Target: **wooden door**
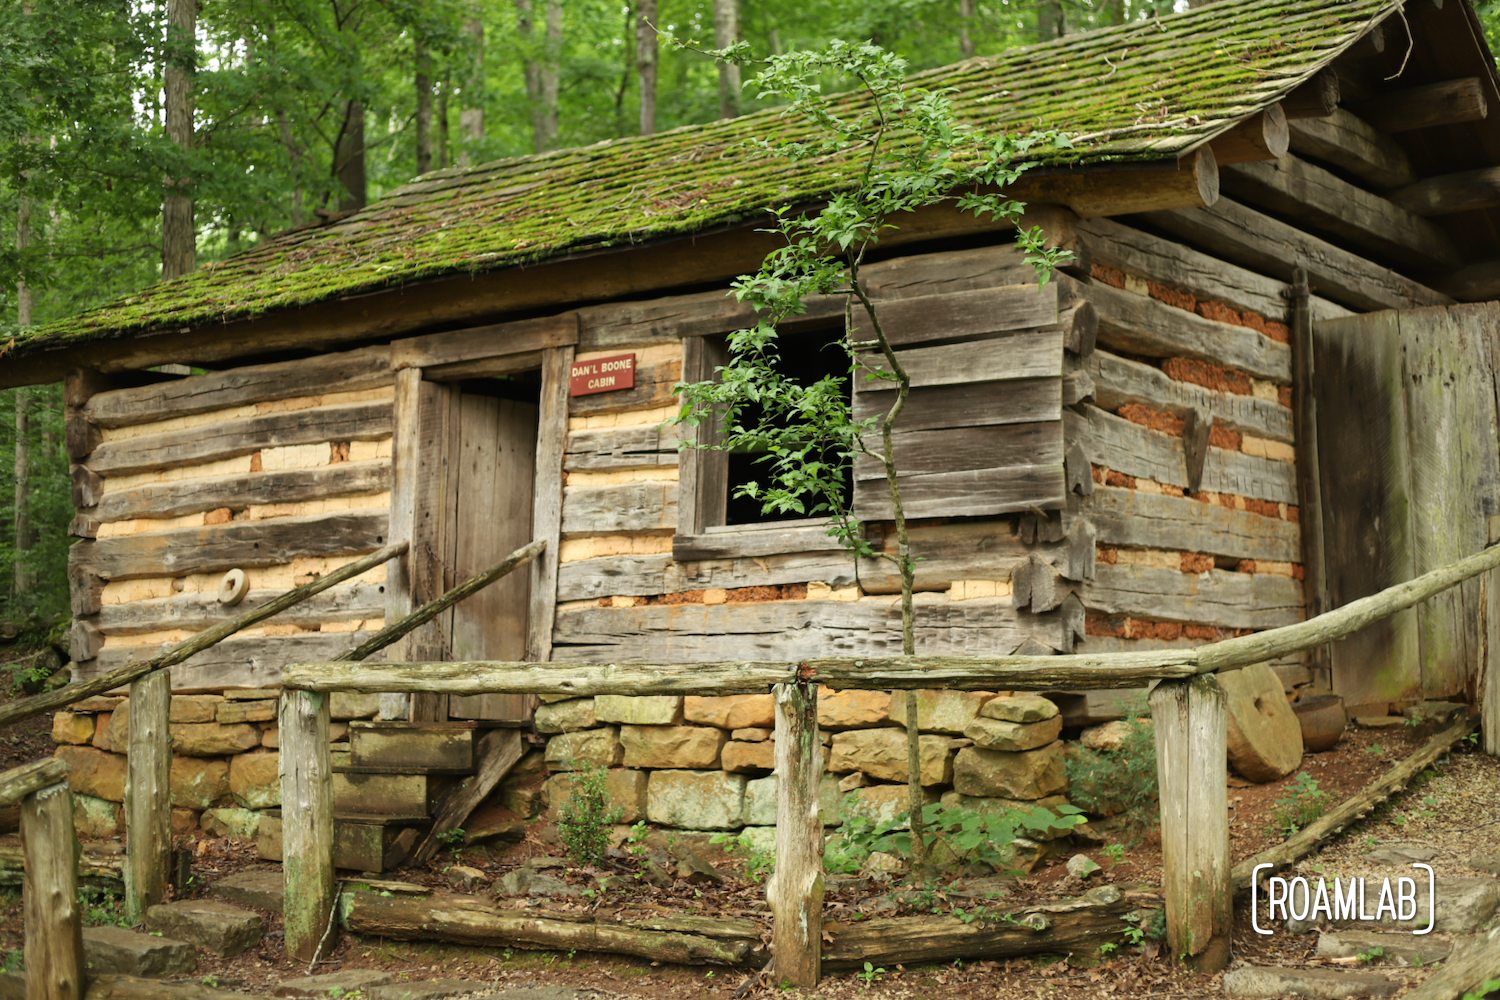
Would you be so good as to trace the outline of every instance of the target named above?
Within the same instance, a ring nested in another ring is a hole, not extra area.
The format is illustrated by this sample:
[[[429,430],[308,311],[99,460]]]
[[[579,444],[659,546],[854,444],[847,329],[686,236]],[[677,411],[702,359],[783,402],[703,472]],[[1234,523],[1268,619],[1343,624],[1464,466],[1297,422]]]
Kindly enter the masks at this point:
[[[444,561],[455,582],[482,571],[532,540],[532,497],[539,408],[534,401],[498,397],[455,385],[452,394],[447,449],[444,529],[442,540]],[[529,574],[517,571],[454,607],[446,625],[451,660],[523,660],[526,656]],[[447,710],[450,717],[529,723],[535,700],[529,695],[452,696]]]
[[[1319,459],[1329,596],[1336,607],[1475,553],[1487,543],[1489,518],[1500,512],[1500,447],[1497,443],[1496,359],[1500,357],[1500,304],[1482,304],[1372,313],[1316,323],[1313,334]],[[1355,709],[1426,698],[1472,697],[1480,671],[1482,606],[1479,580],[1474,580],[1366,629],[1332,647],[1333,688]]]

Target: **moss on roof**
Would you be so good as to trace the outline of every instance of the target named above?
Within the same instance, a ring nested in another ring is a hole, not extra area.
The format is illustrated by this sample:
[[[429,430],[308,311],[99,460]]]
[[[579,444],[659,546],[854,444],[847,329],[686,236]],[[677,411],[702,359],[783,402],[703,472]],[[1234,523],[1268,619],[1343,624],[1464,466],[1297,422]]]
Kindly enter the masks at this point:
[[[770,133],[796,131],[774,108],[726,121],[428,174],[335,224],[282,234],[245,253],[68,319],[31,329],[0,350],[11,357],[151,330],[200,327],[442,275],[495,270],[591,248],[623,245],[694,232],[763,214],[769,205],[819,199],[840,187],[844,177],[837,162],[794,166],[753,153],[744,140]],[[922,87],[951,88],[961,118],[990,129],[1065,131],[1073,137],[1073,149],[1041,151],[1039,161],[1052,166],[1175,157],[1282,98],[1398,5],[1398,0],[1226,0],[1206,7],[979,58],[913,76]]]

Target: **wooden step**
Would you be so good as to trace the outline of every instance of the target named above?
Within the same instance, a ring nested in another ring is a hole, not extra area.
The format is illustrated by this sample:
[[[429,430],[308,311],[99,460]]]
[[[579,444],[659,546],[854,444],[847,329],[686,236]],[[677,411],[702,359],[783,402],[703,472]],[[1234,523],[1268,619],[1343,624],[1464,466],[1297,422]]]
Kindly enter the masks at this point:
[[[363,766],[473,769],[477,727],[473,722],[418,723],[383,721],[351,723],[349,734],[352,763]]]
[[[336,768],[332,776],[335,812],[339,814],[355,814],[377,816],[430,815],[436,802],[460,777],[453,775],[354,771]]]
[[[382,872],[401,864],[423,832],[430,828],[431,820],[423,816],[336,815],[334,822],[334,864],[336,868],[357,870],[363,872]]]

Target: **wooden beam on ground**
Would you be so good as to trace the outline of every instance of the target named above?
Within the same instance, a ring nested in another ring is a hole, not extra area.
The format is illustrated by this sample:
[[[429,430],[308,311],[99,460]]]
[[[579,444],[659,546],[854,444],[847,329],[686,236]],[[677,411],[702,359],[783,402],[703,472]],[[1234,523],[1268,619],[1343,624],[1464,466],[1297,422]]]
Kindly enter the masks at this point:
[[[441,846],[445,834],[462,826],[468,817],[520,760],[526,748],[521,732],[515,729],[492,729],[482,737],[476,752],[477,772],[463,784],[445,796],[440,804],[431,831],[411,855],[411,865],[423,866]]]
[[[1307,267],[1314,292],[1353,309],[1368,311],[1452,304],[1451,297],[1320,238],[1225,197],[1211,208],[1174,212],[1152,213],[1146,217],[1151,223],[1204,250],[1248,268],[1290,282],[1295,266]]]
[[[333,910],[335,901],[332,770],[330,749],[330,695],[322,693],[288,690],[282,694],[278,722],[281,735],[280,764],[283,814],[297,819],[283,825],[285,900],[284,905],[286,954],[290,959],[310,962],[334,943]]]
[[[1296,88],[1280,103],[1286,117],[1290,120],[1327,117],[1335,113],[1340,102],[1341,94],[1338,74],[1331,67],[1318,72],[1310,80]]]
[[[1418,177],[1405,152],[1397,142],[1347,110],[1339,108],[1326,118],[1310,118],[1292,122],[1290,126],[1290,149],[1297,154],[1314,158],[1344,170],[1380,189],[1400,188],[1416,182]]]
[[[1278,159],[1288,152],[1290,137],[1286,115],[1279,104],[1251,116],[1210,142],[1216,162],[1220,167],[1253,161]]]
[[[1295,219],[1311,228],[1324,230],[1380,256],[1420,268],[1452,268],[1460,265],[1464,259],[1447,234],[1432,223],[1321,168],[1290,155],[1274,162],[1244,163],[1228,169],[1222,179],[1225,193]]]
[[[1483,985],[1500,977],[1500,927],[1484,934],[1455,940],[1452,950],[1441,966],[1423,983],[1404,995],[1404,1000],[1456,1000],[1468,996],[1492,996]]]
[[[1477,76],[1436,83],[1382,95],[1351,105],[1349,110],[1377,129],[1387,133],[1397,133],[1421,128],[1483,120],[1487,115],[1487,103],[1482,82]]]
[[[171,691],[169,672],[160,670],[130,682],[129,744],[125,800],[128,837],[127,846],[125,913],[130,924],[142,922],[149,907],[165,901],[172,864],[171,796],[170,779],[172,744],[169,726]]]
[[[1162,681],[1149,696],[1156,736],[1160,793],[1162,857],[1168,949],[1197,972],[1215,972],[1227,965],[1230,958],[1230,933],[1232,926],[1227,791],[1224,779],[1227,744],[1227,712],[1224,692],[1215,678],[1201,677],[1186,681]]]
[[[820,816],[819,781],[824,768],[817,719],[817,685],[799,682],[778,684],[774,689],[776,789],[776,871],[767,885],[767,898],[773,918],[773,982],[789,982],[800,989],[815,989],[821,977],[822,923],[824,892],[823,853],[823,824]]]
[[[86,984],[82,935],[82,917],[77,889],[79,846],[74,825],[73,797],[67,783],[58,783],[29,794],[22,804],[21,835],[26,867],[23,898],[24,954],[27,972],[27,996],[36,1000],[82,1000]]]
[[[1416,215],[1429,217],[1490,208],[1500,205],[1500,168],[1491,167],[1423,179],[1390,194],[1392,202]]]
[[[1473,730],[1477,720],[1473,717],[1465,717],[1427,741],[1422,748],[1394,766],[1390,770],[1286,840],[1239,862],[1232,868],[1231,881],[1235,890],[1248,888],[1257,866],[1268,864],[1273,867],[1262,874],[1268,876],[1278,869],[1290,866],[1313,851],[1319,844],[1369,813],[1402,789]]]

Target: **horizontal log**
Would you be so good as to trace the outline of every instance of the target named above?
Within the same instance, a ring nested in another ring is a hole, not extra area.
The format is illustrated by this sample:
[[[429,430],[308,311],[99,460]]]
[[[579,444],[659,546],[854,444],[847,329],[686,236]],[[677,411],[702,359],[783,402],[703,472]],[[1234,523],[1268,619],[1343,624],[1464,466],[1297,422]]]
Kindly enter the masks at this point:
[[[1330,67],[1320,71],[1305,83],[1297,87],[1280,103],[1287,118],[1292,121],[1303,119],[1328,117],[1336,112],[1341,98],[1341,91],[1338,73]]]
[[[80,851],[78,863],[78,873],[81,879],[110,882],[120,882],[123,878],[124,854],[108,855]],[[17,884],[23,879],[25,867],[24,849],[20,846],[0,845],[0,884]]]
[[[1225,557],[1295,563],[1301,560],[1300,527],[1295,523],[1181,497],[1177,497],[1097,484],[1092,494],[1071,504],[1095,526],[1099,545],[1190,551]]]
[[[674,388],[682,378],[682,366],[680,357],[667,360],[638,364],[635,371],[635,386],[629,389],[571,397],[568,402],[569,416],[585,416],[661,407],[673,403],[676,398]]]
[[[561,531],[564,535],[672,529],[676,527],[678,512],[678,484],[673,481],[651,480],[604,486],[568,486],[563,491]]]
[[[289,664],[308,661],[333,660],[374,635],[369,629],[352,632],[304,633],[288,636],[233,636],[170,667],[171,687],[174,692],[219,691],[229,688],[272,688],[280,686],[283,669]],[[73,666],[75,680],[84,682],[93,681],[130,664],[143,662],[162,653],[163,646],[105,647],[94,661],[77,662]],[[109,690],[124,689],[121,684]]]
[[[824,935],[832,939],[825,944],[822,959],[824,968],[860,970],[868,965],[886,968],[932,963],[972,962],[1032,954],[1097,954],[1101,944],[1120,942],[1128,925],[1122,919],[1128,911],[1162,906],[1160,895],[1135,891],[1125,893],[1094,890],[1077,901],[1012,908],[991,917],[965,920],[949,914],[878,918],[856,922],[824,921]]]
[[[826,550],[837,546],[822,522],[810,524],[800,522],[793,524],[770,523],[729,526],[695,535],[676,535],[673,542],[673,558],[681,562],[815,552]]]
[[[94,622],[106,635],[130,635],[177,629],[202,630],[232,616],[238,610],[219,603],[215,590],[103,606]],[[352,581],[324,592],[281,613],[271,620],[273,624],[316,627],[322,623],[384,618],[386,605],[385,584]],[[281,590],[264,588],[247,591],[242,603],[246,607],[255,607],[277,596]]]
[[[366,892],[351,892],[342,895],[345,926],[354,933],[403,940],[435,940],[467,945],[621,954],[683,965],[758,966],[766,962],[761,926],[754,921],[719,917],[685,917],[639,921],[607,914],[503,910],[479,897],[440,892],[430,896],[381,896]]]
[[[1053,325],[1059,321],[1059,282],[1053,281],[1043,287],[1034,283],[877,301],[877,317],[892,346],[903,347],[930,341],[971,339],[1000,333]],[[874,339],[874,331],[863,309],[856,305],[852,312],[853,338],[858,341]],[[1077,297],[1071,279],[1062,279],[1069,281],[1070,299]]]
[[[1059,540],[1025,542],[1017,532],[1016,518],[928,523],[912,523],[908,528],[911,549],[918,557],[915,582],[917,591],[946,590],[956,581],[1008,581],[1014,569],[1033,555],[1055,565],[1064,565],[1067,540],[1059,534]],[[892,563],[884,559],[860,559],[858,566],[859,583],[866,594],[898,594],[901,590],[900,574]],[[875,546],[891,555],[897,554],[897,541],[894,530],[886,530],[882,543]]]
[[[1148,221],[1158,227],[1227,260],[1290,283],[1294,266],[1306,267],[1312,287],[1322,295],[1352,309],[1364,311],[1449,304],[1453,301],[1445,294],[1308,233],[1225,197],[1214,208],[1150,214]]]
[[[1065,205],[1081,218],[1091,218],[1165,209],[1211,205],[1218,199],[1220,174],[1211,148],[1203,147],[1177,161],[1169,160],[1147,166],[1134,164],[1105,169],[1028,173],[1005,191],[1006,196],[1027,203],[1040,202]]]
[[[1349,105],[1349,110],[1379,130],[1388,133],[1397,133],[1421,128],[1483,120],[1488,115],[1484,84],[1479,78],[1470,77],[1436,83],[1385,94]]]
[[[1056,509],[1063,504],[1065,497],[1065,471],[1061,460],[1050,464],[1030,464],[962,471],[898,476],[904,514],[910,518],[989,515],[1038,509]],[[852,512],[860,520],[890,520],[893,516],[890,495],[884,480],[856,480]],[[1053,424],[1051,432],[1060,444],[1062,424]]]
[[[1158,368],[1101,351],[1088,360],[1087,369],[1092,381],[1094,402],[1101,408],[1113,412],[1125,405],[1140,404],[1185,417],[1192,409],[1214,416],[1214,425],[1289,444],[1293,441],[1291,408],[1261,397],[1211,389],[1197,384],[1173,379]]]
[[[1097,283],[1089,291],[1099,315],[1099,345],[1148,357],[1186,357],[1224,366],[1282,384],[1291,384],[1290,349],[1251,328],[1213,321],[1156,299]]]
[[[1010,466],[1061,464],[1063,460],[1063,441],[1060,421],[893,432],[892,444],[901,476],[911,476],[970,471]],[[885,480],[884,464],[872,455],[858,454],[855,460],[855,477],[859,480]],[[879,452],[883,447],[880,435],[870,435],[867,446]]]
[[[1063,416],[1068,441],[1081,443],[1093,463],[1125,474],[1187,489],[1189,480],[1182,439],[1139,425],[1090,405],[1083,414],[1070,411]],[[1209,447],[1199,488],[1205,491],[1294,504],[1298,503],[1293,463],[1253,456],[1221,448]]]
[[[1291,154],[1278,161],[1241,164],[1225,170],[1224,193],[1299,221],[1309,228],[1325,231],[1381,257],[1414,267],[1449,268],[1460,266],[1463,258],[1449,236],[1436,225]]]
[[[671,594],[710,588],[733,589],[821,581],[839,589],[856,585],[855,558],[847,550],[835,550],[735,559],[679,562],[670,554],[606,556],[560,564],[558,574],[558,601],[584,600],[612,596],[641,596]],[[825,534],[824,544],[832,544]]]
[[[609,470],[679,464],[679,445],[682,435],[680,425],[651,425],[571,431],[567,437],[564,459],[564,470]]]
[[[998,382],[970,382],[950,385],[918,387],[911,391],[898,424],[904,433],[946,428],[1031,423],[1058,420],[1061,415],[1061,397],[1060,376]],[[888,412],[895,400],[896,390],[875,390],[861,386],[855,393],[853,407],[855,419],[862,420]],[[1060,370],[1062,355],[1059,349],[1058,362]]]
[[[106,477],[163,470],[251,454],[266,448],[340,441],[375,440],[392,435],[392,403],[388,400],[311,408],[222,421],[198,427],[141,436],[102,443],[89,458],[89,468]]]
[[[447,364],[427,366],[422,369],[423,380],[440,382],[459,381],[469,379],[489,378],[539,370],[544,360],[545,351],[534,351],[479,358]]]
[[[980,382],[996,382],[1062,376],[1062,334],[1056,329],[1022,331],[994,339],[942,346],[913,348],[897,351],[897,358],[909,377],[911,388]],[[884,358],[877,354],[862,354],[861,365],[871,371],[885,372],[888,368]],[[889,386],[889,382],[871,381],[855,378],[856,394],[862,389]]]
[[[389,347],[379,346],[282,362],[239,367],[140,386],[99,392],[90,397],[83,410],[90,420],[105,428],[114,428],[175,418],[257,403],[337,392],[357,391],[391,384]]]
[[[1475,262],[1451,273],[1433,276],[1431,280],[1432,287],[1460,302],[1481,302],[1500,298],[1500,259]]]
[[[384,512],[347,512],[229,523],[210,527],[172,529],[74,544],[69,553],[71,569],[109,580],[167,576],[286,564],[299,557],[349,555],[374,551],[386,542],[388,514]]]
[[[1286,154],[1289,143],[1288,120],[1280,105],[1274,105],[1265,111],[1253,114],[1209,142],[1219,167],[1246,162],[1277,159]]]
[[[1404,150],[1396,141],[1347,110],[1340,108],[1327,118],[1310,118],[1291,123],[1291,150],[1300,155],[1316,159],[1345,171],[1383,190],[1404,187],[1419,179]]]
[[[19,804],[26,796],[67,779],[68,766],[62,759],[50,757],[19,766],[0,774],[0,806],[11,806]]]
[[[1083,583],[1077,591],[1086,609],[1105,613],[1233,628],[1267,629],[1295,623],[1303,619],[1303,597],[1301,583],[1291,577],[1212,570],[1202,573],[1185,573],[1177,569],[1125,564],[1111,564],[1100,561],[1094,579]]]
[[[482,358],[524,353],[578,344],[578,319],[576,313],[566,312],[558,315],[479,326],[396,340],[390,345],[390,364],[393,369],[442,365]]]
[[[1417,215],[1427,217],[1491,208],[1500,205],[1500,168],[1484,168],[1422,179],[1389,195],[1395,204]]]
[[[164,519],[224,508],[241,511],[249,506],[304,502],[381,492],[390,488],[391,468],[388,459],[360,462],[346,462],[320,467],[144,484],[103,493],[92,516],[102,523],[139,518]]]

